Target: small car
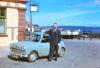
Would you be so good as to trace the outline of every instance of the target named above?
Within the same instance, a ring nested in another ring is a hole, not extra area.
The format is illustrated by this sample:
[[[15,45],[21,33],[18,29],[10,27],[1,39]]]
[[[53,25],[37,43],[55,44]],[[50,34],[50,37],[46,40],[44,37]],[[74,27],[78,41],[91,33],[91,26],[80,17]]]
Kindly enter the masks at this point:
[[[34,39],[27,40],[16,42],[10,44],[10,56],[13,58],[17,58],[15,59],[22,58],[27,58],[29,62],[30,61],[31,62],[36,60],[36,59],[40,57],[47,56],[49,55],[50,47],[48,36],[49,35],[42,32],[35,32],[34,35]],[[65,46],[62,40],[59,44],[59,48],[58,52],[59,56],[62,56],[60,57],[64,56],[65,48]]]

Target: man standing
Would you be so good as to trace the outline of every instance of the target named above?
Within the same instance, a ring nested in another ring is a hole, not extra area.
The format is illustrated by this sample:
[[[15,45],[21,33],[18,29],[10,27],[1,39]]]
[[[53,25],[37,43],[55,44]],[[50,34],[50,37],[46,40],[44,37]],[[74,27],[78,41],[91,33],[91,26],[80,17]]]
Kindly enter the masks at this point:
[[[55,61],[57,61],[58,54],[58,50],[59,46],[58,48],[58,43],[60,43],[61,39],[61,33],[59,29],[58,28],[58,24],[56,23],[54,23],[52,29],[51,29],[48,31],[47,32],[49,35],[50,49],[48,60],[49,60],[50,62],[53,57],[55,53]]]

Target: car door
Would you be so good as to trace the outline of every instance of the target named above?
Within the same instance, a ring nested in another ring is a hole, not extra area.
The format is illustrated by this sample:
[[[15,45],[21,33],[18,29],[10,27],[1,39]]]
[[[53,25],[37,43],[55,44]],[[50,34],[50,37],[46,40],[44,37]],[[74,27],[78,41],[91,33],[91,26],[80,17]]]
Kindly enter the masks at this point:
[[[38,55],[43,56],[48,56],[49,55],[50,47],[50,46],[49,42],[47,38],[43,37],[39,44],[39,46],[40,54]]]

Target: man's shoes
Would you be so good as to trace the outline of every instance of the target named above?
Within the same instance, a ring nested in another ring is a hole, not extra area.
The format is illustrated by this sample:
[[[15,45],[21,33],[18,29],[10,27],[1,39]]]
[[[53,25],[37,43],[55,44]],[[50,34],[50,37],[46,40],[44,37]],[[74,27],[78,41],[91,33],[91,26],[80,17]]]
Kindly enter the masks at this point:
[[[57,58],[51,58],[55,61],[57,61]]]
[[[53,60],[56,61],[58,60]]]
[[[57,61],[57,59],[54,59],[54,61]]]
[[[48,61],[53,61],[50,59],[48,59]]]

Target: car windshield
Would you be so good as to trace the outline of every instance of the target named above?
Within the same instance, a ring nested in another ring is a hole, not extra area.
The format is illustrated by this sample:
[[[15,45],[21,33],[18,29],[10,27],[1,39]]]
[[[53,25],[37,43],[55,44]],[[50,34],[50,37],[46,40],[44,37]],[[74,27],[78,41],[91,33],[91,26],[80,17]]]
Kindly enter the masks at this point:
[[[28,36],[26,36],[24,40],[27,41],[39,42],[41,40],[41,43],[44,43],[49,42],[49,35],[47,34],[43,34],[43,37],[41,38],[41,34],[37,33],[34,33],[32,37]]]
[[[38,42],[39,42],[39,41],[41,37],[41,35],[35,34],[33,40],[31,41]]]
[[[41,35],[37,34],[33,34],[32,37],[28,36],[26,36],[24,40],[27,41],[39,42],[39,41],[41,37]]]

